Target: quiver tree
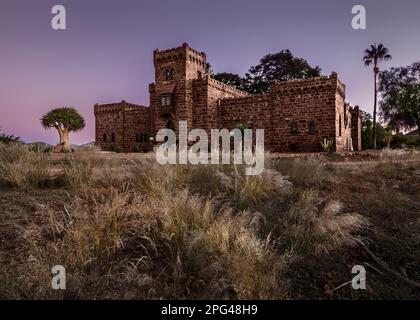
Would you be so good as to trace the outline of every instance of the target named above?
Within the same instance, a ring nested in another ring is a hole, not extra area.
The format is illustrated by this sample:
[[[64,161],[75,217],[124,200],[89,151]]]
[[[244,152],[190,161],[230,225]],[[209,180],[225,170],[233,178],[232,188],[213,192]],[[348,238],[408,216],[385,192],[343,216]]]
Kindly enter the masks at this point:
[[[50,111],[41,118],[41,122],[42,126],[46,129],[55,128],[58,132],[60,141],[59,145],[62,152],[70,152],[71,150],[69,142],[69,132],[74,132],[82,130],[85,126],[85,121],[81,115],[74,108],[66,107],[59,107],[61,108],[56,108]]]

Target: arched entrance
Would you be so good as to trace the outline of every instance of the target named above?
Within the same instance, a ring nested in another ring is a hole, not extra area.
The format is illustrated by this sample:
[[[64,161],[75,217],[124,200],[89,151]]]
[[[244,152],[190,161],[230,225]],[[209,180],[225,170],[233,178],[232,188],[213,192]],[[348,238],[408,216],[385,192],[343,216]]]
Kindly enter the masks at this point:
[[[168,120],[166,123],[165,127],[166,129],[170,129],[174,131],[175,132],[176,132],[176,128],[175,124],[172,120]]]
[[[176,134],[176,127],[175,122],[171,119],[170,119],[166,122],[165,127],[166,129],[170,129],[171,130]],[[166,142],[168,141],[168,137],[165,137],[164,141]],[[176,142],[174,143],[178,144],[178,140],[176,137]]]

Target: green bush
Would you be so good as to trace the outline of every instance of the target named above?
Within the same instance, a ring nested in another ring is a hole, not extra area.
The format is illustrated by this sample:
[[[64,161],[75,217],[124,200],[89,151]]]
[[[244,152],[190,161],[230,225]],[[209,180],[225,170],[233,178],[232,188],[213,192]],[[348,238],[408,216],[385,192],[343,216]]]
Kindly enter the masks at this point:
[[[391,144],[392,149],[393,148],[400,148],[404,145],[409,146],[413,146],[420,147],[420,137],[410,136],[398,135],[394,135]]]
[[[19,137],[15,137],[14,135],[8,135],[4,133],[0,133],[0,142],[5,143],[10,143],[21,142]]]
[[[137,153],[143,152],[142,151],[142,150],[139,146],[135,146],[132,148],[132,152]]]
[[[123,152],[123,148],[119,146],[114,146],[110,148],[110,151],[112,151],[116,153],[121,153]]]
[[[373,148],[372,129],[373,128],[372,121],[368,120],[367,120],[362,123],[362,128],[361,132],[362,136],[362,149],[364,150]],[[390,130],[389,128],[385,127],[378,123],[377,122],[376,129],[376,136],[377,148],[383,148],[387,146],[386,139],[387,134]]]

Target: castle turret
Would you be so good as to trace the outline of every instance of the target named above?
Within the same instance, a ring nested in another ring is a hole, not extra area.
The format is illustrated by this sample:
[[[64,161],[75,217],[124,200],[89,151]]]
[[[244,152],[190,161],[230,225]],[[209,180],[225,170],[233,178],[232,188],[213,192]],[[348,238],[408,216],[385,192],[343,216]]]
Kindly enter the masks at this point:
[[[192,126],[193,116],[193,92],[192,84],[193,80],[199,79],[205,76],[207,63],[205,53],[196,51],[184,43],[182,46],[166,50],[155,49],[153,56],[155,69],[155,83],[150,88],[151,100],[151,104],[154,108],[156,131],[160,128],[172,128],[175,126],[177,132],[177,124],[180,119],[187,122],[188,126]]]

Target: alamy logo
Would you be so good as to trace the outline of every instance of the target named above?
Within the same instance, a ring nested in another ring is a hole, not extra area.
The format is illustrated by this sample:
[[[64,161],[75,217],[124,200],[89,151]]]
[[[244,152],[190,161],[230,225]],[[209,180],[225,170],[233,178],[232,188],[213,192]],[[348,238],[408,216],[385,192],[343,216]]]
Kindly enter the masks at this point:
[[[352,274],[357,274],[353,277],[352,282],[352,288],[356,290],[362,289],[365,290],[366,288],[366,270],[364,266],[360,265],[354,265],[352,269]]]
[[[366,8],[362,5],[356,5],[352,7],[352,14],[354,14],[354,16],[352,20],[352,28],[355,30],[365,30],[366,28]]]
[[[51,283],[53,289],[56,290],[62,290],[66,289],[66,273],[65,268],[61,265],[55,265],[52,269],[51,271],[54,276],[53,277]]]
[[[54,15],[51,21],[51,25],[54,30],[66,30],[66,10],[64,6],[62,5],[56,5],[52,7],[51,13]]]
[[[264,168],[264,129],[256,129],[255,146],[253,146],[253,135],[251,129],[244,129],[243,132],[237,128],[230,132],[226,129],[211,129],[211,140],[210,144],[206,131],[202,129],[193,129],[188,134],[186,121],[179,121],[179,138],[177,142],[175,131],[168,129],[162,129],[158,131],[156,138],[156,142],[164,142],[158,148],[156,152],[156,159],[159,164],[219,164],[221,159],[222,164],[231,164],[231,137],[234,141],[233,148],[233,164],[241,164],[245,163],[247,166],[245,172],[246,175],[258,175],[262,173]],[[188,149],[189,142],[194,144]],[[222,140],[222,145],[220,149],[220,140]]]

